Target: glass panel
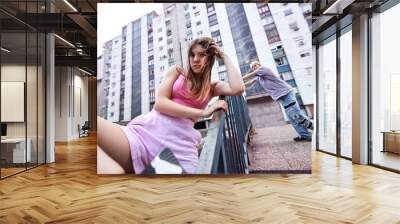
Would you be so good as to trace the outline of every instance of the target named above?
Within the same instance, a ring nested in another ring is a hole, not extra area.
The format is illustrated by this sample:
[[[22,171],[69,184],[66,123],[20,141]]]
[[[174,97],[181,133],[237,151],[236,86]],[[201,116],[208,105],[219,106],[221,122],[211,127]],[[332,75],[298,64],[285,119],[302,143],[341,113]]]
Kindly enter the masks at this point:
[[[352,34],[351,30],[344,34],[340,38],[340,70],[341,68],[340,76],[340,109],[341,131],[341,145],[340,149],[341,151],[341,155],[347,157],[352,158]]]
[[[399,101],[400,91],[400,66],[398,60],[398,52],[400,52],[400,45],[397,43],[400,38],[400,33],[395,31],[392,27],[397,27],[397,24],[400,19],[400,4],[380,14],[375,15],[372,19],[372,68],[371,87],[372,96],[371,100],[372,140],[372,163],[400,171],[400,105]]]
[[[30,158],[30,151],[26,152],[26,136],[25,109],[26,72],[26,33],[1,33],[1,48],[7,50],[1,50],[1,104],[0,108],[1,112],[1,122],[3,126],[3,131],[1,143],[1,172],[2,178],[16,173],[25,170],[26,160]]]
[[[27,114],[27,137],[28,151],[30,151],[27,165],[28,168],[33,167],[37,165],[37,131],[38,133],[37,126],[38,128],[37,120],[38,122],[37,115],[37,80],[38,66],[37,68],[38,59],[37,55],[38,37],[36,32],[28,32],[27,35],[27,80],[26,85],[27,91],[26,98],[27,108],[26,106]]]
[[[318,149],[332,153],[336,153],[336,38],[333,36],[333,40],[325,44],[321,44],[318,49],[318,64],[319,88],[318,92],[319,96],[318,109],[319,116],[318,129],[319,130]]]
[[[46,57],[45,50],[45,34],[38,34],[39,41],[38,50],[38,61],[39,59],[38,68],[38,164],[42,164],[45,163],[45,61]]]

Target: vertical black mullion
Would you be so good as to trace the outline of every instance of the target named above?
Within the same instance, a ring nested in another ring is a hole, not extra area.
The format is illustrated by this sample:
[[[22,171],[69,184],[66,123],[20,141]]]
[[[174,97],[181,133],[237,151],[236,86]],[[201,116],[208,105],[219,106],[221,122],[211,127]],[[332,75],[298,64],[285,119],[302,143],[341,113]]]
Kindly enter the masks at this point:
[[[24,111],[25,129],[25,170],[27,170],[27,144],[28,146],[27,139],[27,122],[28,124],[27,117],[27,80],[28,82],[27,75],[28,56],[28,49],[27,51],[28,45],[28,27],[26,23],[25,24],[25,78],[24,99],[25,97],[24,104]],[[25,0],[25,21],[27,21],[27,0]]]
[[[372,65],[371,61],[372,53],[372,31],[371,26],[372,26],[371,22],[372,18],[372,12],[368,10],[367,29],[367,45],[368,49],[367,56],[367,67],[368,65],[367,74],[367,87],[368,91],[367,96],[367,117],[368,121],[367,128],[368,138],[367,136],[368,146],[368,164],[373,164],[373,158],[372,137],[372,87],[371,83],[372,79]]]
[[[1,109],[2,111],[1,104],[1,83],[2,75],[1,71],[2,63],[2,56],[1,58],[2,53],[0,49],[0,125],[2,124],[1,119]],[[2,161],[1,157],[2,147],[0,142],[0,179],[2,179],[2,175],[1,172],[2,168],[2,164],[1,160]],[[0,23],[0,48],[2,45],[2,23]],[[1,137],[1,133],[0,135]]]
[[[71,84],[72,86],[71,79],[71,71],[69,71],[68,74],[68,80],[67,78],[68,86],[68,117],[71,117]],[[68,68],[67,66],[67,70],[68,72]]]
[[[339,25],[337,25],[336,36],[336,152],[337,156],[341,157],[341,104],[340,106],[341,100],[341,94],[340,90],[341,90],[340,86],[341,78],[340,49],[340,39],[341,33],[339,29]]]
[[[47,163],[47,77],[48,79],[47,74],[47,46],[48,40],[47,42],[48,34],[46,31],[44,34],[44,57],[43,55],[44,61],[44,69],[41,71],[44,72],[44,78],[41,79],[44,80],[44,137],[43,135],[44,143],[44,164]],[[47,14],[47,0],[46,0],[45,5],[45,11]],[[43,77],[43,73],[42,72],[42,77]]]
[[[39,64],[39,31],[40,30],[36,31],[36,55],[37,59],[36,64],[36,110],[37,114],[36,119],[36,157],[36,166],[40,165],[39,164],[39,108],[39,84],[38,86],[39,78],[39,72],[38,68]],[[39,16],[39,9],[38,4],[39,6],[39,0],[37,0],[36,3],[36,12]]]
[[[71,79],[72,83],[72,87],[71,89],[72,97],[72,110],[73,118],[75,118],[75,90],[74,92],[75,88],[75,71],[74,67],[71,67],[72,72],[71,76],[72,80]]]
[[[316,150],[320,149],[319,148],[319,121],[320,117],[319,106],[319,61],[318,63],[319,57],[319,45],[317,42],[316,47],[316,57],[315,61],[316,67],[315,72],[316,78],[315,76],[316,88],[316,102],[314,111],[317,113],[314,113],[315,125],[315,132]]]

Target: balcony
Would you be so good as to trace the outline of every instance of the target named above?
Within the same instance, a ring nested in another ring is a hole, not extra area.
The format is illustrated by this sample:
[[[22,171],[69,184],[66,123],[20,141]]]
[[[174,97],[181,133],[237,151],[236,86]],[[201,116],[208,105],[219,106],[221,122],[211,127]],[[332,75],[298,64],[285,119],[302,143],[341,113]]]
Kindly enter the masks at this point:
[[[287,72],[290,71],[290,68],[288,64],[283,65],[277,66],[277,69],[279,73]]]
[[[284,49],[275,49],[277,50],[273,50],[272,53],[274,59],[281,58],[285,56],[285,54],[283,50]]]

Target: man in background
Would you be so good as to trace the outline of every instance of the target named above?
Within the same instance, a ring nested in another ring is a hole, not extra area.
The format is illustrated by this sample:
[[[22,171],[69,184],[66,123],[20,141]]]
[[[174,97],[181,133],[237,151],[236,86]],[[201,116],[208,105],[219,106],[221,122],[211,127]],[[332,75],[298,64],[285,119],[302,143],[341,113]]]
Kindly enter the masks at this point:
[[[257,61],[253,61],[250,65],[251,69],[251,72],[243,76],[246,88],[250,86],[255,82],[258,81],[260,84],[271,97],[274,101],[278,101],[284,108],[286,114],[291,124],[298,134],[299,136],[294,138],[295,141],[311,141],[312,137],[311,133],[308,129],[313,130],[313,123],[301,110],[296,98],[293,88],[269,69],[263,66]]]

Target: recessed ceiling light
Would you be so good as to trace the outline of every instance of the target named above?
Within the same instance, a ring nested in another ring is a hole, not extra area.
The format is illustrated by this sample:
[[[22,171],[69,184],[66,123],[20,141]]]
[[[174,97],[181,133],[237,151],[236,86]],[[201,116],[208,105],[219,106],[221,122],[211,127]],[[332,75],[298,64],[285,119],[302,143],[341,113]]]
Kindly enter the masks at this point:
[[[64,0],[64,1],[70,8],[76,12],[78,12],[78,10],[69,2],[67,1],[69,0]]]
[[[1,47],[1,51],[3,51],[7,53],[10,53],[12,51],[4,47]]]
[[[54,34],[55,36],[56,37],[65,43],[74,48],[75,48],[75,45],[74,45],[70,42],[60,36],[56,34]]]
[[[93,75],[87,71],[84,70],[78,67],[78,71],[79,70],[84,73],[89,75]]]

